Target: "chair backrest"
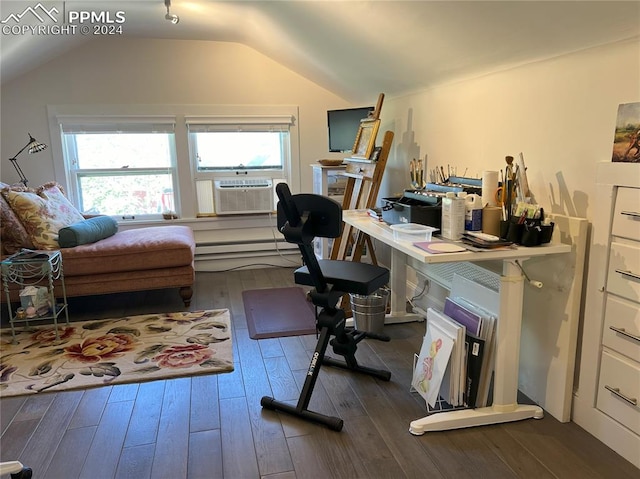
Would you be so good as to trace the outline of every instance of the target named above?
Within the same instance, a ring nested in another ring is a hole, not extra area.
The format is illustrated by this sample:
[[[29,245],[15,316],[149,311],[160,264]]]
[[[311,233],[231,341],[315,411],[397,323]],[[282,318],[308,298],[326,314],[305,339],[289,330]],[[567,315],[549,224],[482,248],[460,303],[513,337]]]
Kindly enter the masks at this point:
[[[289,243],[298,244],[302,256],[317,293],[323,294],[329,291],[328,285],[314,252],[313,241],[315,237],[335,238],[340,236],[342,228],[342,207],[332,199],[320,195],[310,194],[302,194],[292,195],[287,183],[281,183],[276,186],[276,193],[279,199],[277,210],[277,222],[278,228]]]
[[[277,207],[277,224],[279,231],[288,222],[290,227],[298,227],[300,222],[304,221],[305,234],[311,237],[311,241],[314,237],[333,238],[339,237],[342,232],[342,209],[339,203],[330,198],[315,194],[300,194],[292,195],[286,183],[281,183],[276,186],[276,190],[279,200]]]

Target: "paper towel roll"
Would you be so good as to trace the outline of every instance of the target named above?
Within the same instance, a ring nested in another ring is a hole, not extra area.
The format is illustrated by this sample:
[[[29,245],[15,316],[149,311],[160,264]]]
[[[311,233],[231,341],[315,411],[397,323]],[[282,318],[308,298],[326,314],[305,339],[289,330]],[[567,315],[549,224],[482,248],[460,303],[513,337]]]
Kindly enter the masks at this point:
[[[498,187],[498,171],[483,171],[482,176],[482,205],[483,207],[487,205],[492,206],[497,206],[495,198],[495,193]]]

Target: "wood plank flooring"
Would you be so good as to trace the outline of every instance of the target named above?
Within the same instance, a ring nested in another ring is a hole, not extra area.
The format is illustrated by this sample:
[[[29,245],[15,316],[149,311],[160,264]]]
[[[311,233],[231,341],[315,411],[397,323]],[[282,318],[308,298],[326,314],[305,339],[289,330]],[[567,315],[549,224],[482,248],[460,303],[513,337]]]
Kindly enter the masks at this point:
[[[232,317],[235,371],[231,373],[4,399],[0,400],[0,457],[2,461],[19,460],[34,469],[34,478],[57,479],[81,478],[94,479],[125,478],[209,479],[384,478],[640,478],[640,471],[573,423],[561,424],[548,414],[542,419],[412,436],[408,431],[409,422],[425,415],[423,398],[409,391],[413,354],[419,351],[424,329],[422,322],[385,326],[393,341],[386,343],[367,339],[359,344],[357,356],[360,363],[392,371],[390,383],[323,366],[309,409],[344,418],[344,430],[339,433],[260,407],[260,399],[264,394],[295,403],[315,344],[315,335],[254,341],[248,335],[242,299],[242,290],[293,285],[292,270],[275,268],[215,273],[197,273],[192,309],[230,308]],[[184,309],[176,290],[70,299],[70,311],[74,321]]]

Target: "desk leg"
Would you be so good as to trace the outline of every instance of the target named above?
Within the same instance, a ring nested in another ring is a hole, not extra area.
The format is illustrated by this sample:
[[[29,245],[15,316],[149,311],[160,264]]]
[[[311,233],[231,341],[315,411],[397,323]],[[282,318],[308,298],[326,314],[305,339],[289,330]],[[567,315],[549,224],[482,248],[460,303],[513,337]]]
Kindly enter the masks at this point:
[[[421,435],[428,431],[437,431],[508,422],[531,418],[541,419],[544,411],[537,405],[517,405],[518,375],[524,281],[519,269],[512,261],[504,260],[500,286],[500,312],[496,327],[496,342],[493,397],[493,406],[474,409],[459,410],[437,413],[411,422],[409,430],[412,434]]]
[[[407,272],[407,255],[395,248],[391,248],[390,285],[391,292],[390,297],[390,312],[385,319],[386,324],[416,321],[421,321],[424,319],[419,315],[406,312],[406,305],[407,297],[406,292]]]

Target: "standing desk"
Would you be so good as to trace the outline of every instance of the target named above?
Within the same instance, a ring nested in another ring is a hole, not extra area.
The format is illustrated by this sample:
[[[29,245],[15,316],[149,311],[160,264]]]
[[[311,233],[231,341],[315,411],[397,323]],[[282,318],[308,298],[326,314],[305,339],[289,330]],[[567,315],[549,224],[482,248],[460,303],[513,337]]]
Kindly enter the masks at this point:
[[[543,409],[536,405],[522,405],[517,403],[519,361],[524,279],[521,271],[515,260],[524,261],[532,257],[563,253],[570,253],[570,245],[551,243],[534,247],[519,247],[507,250],[432,254],[414,246],[409,242],[394,240],[393,233],[388,225],[373,220],[362,210],[343,211],[343,221],[375,239],[391,247],[390,283],[391,291],[391,303],[390,322],[411,321],[419,318],[406,312],[406,265],[414,263],[429,265],[447,263],[493,261],[498,260],[502,262],[502,271],[499,284],[500,303],[495,335],[496,340],[493,397],[492,406],[473,409],[465,409],[436,413],[411,422],[409,430],[412,434],[421,435],[428,431],[437,431],[500,423],[532,418],[543,418]]]

